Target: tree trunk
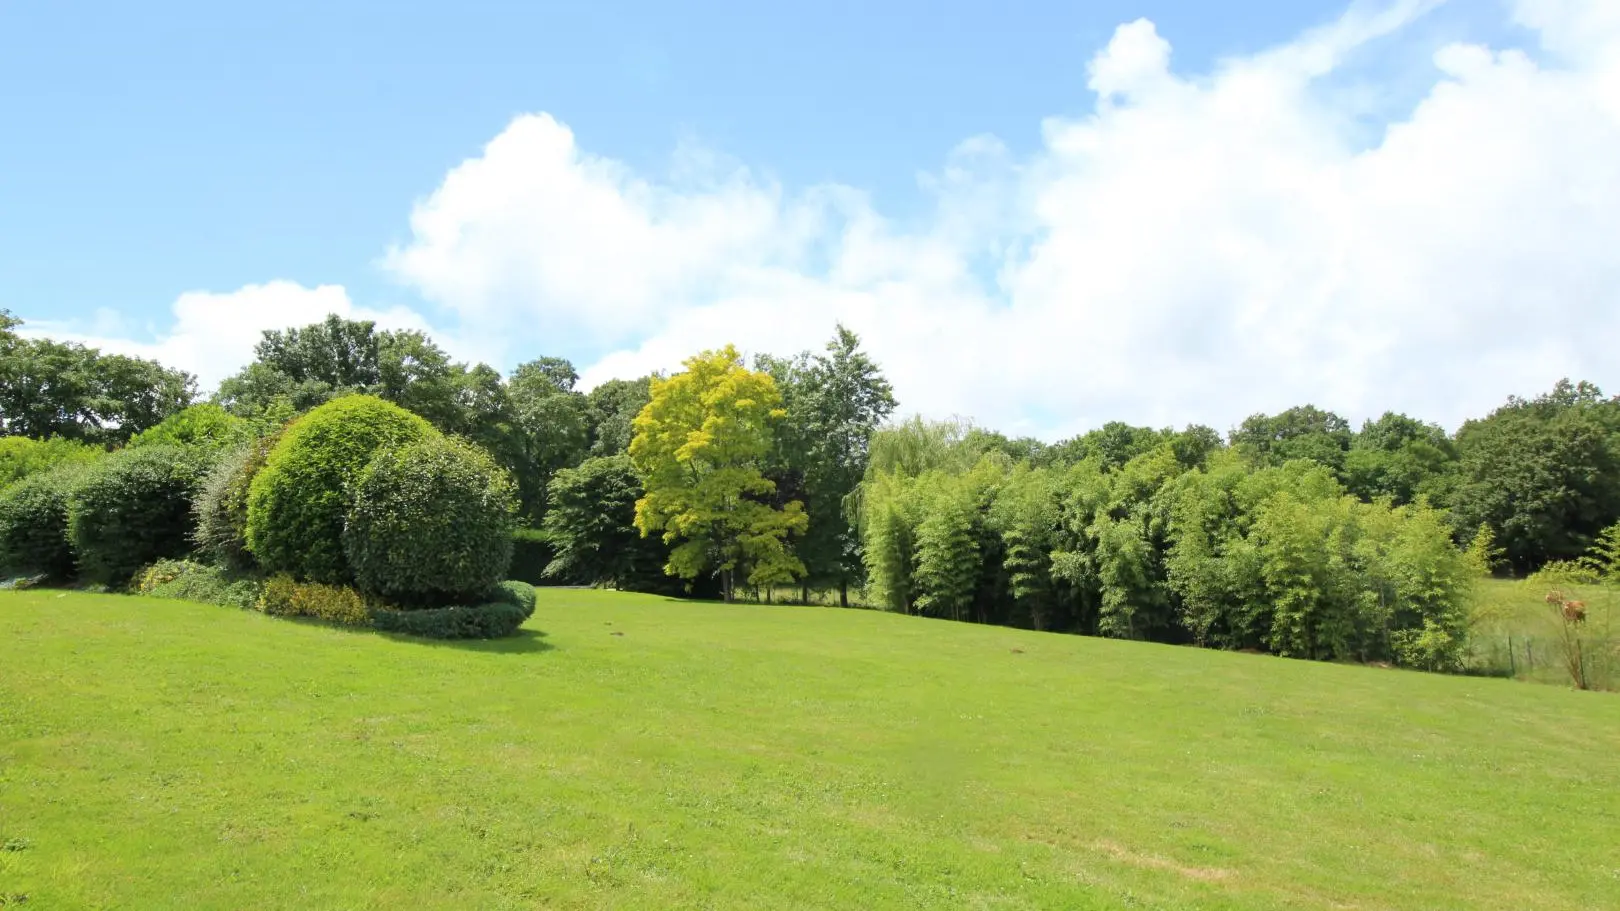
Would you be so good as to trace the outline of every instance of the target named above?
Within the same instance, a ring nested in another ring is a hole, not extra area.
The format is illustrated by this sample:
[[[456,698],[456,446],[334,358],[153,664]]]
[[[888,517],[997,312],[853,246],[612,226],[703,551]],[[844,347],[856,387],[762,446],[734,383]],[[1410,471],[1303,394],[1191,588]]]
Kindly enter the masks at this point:
[[[840,597],[840,606],[844,608],[849,608],[848,593],[848,585],[847,580],[841,580],[839,589]]]
[[[725,603],[732,603],[734,597],[733,593],[732,570],[728,568],[722,570],[722,581],[723,599]]]
[[[808,605],[809,603],[809,588],[808,584],[803,584],[801,587],[801,604]]]
[[[764,603],[771,604],[774,589],[774,585],[767,585],[764,589]]]

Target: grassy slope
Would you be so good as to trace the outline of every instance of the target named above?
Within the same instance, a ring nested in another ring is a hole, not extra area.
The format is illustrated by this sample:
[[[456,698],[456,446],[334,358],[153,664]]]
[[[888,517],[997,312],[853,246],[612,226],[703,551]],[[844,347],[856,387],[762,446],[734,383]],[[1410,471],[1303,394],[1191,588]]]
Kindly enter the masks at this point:
[[[393,640],[182,602],[45,592],[0,594],[0,845],[0,899],[26,894],[29,908],[794,907],[1595,909],[1620,906],[1614,821],[1620,818],[1620,697],[1495,680],[1454,678],[977,627],[831,609],[683,604],[601,592],[544,591],[529,637],[458,647]]]

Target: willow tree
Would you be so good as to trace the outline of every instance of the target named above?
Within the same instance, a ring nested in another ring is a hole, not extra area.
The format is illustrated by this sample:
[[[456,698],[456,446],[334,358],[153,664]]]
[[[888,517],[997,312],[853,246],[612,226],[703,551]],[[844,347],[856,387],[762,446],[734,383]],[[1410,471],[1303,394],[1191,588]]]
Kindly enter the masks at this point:
[[[780,393],[770,375],[747,369],[733,346],[707,351],[686,360],[684,373],[651,381],[650,400],[634,421],[629,454],[646,492],[636,504],[635,524],[643,536],[660,533],[671,550],[665,573],[691,580],[707,572],[719,572],[726,601],[734,599],[734,579],[740,570],[752,586],[785,582],[804,576],[805,567],[786,545],[790,535],[804,534],[809,522],[798,500],[777,508],[769,502],[776,485],[763,475],[762,466],[771,449],[774,423],[784,417]]]

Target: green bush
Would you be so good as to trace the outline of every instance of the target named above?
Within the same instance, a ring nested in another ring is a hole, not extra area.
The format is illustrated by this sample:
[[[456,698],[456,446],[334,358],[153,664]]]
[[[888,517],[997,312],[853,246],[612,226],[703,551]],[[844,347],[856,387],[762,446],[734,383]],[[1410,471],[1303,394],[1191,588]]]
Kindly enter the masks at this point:
[[[348,586],[300,582],[284,574],[270,578],[265,582],[256,607],[270,616],[314,618],[349,626],[370,626],[373,604],[357,590]]]
[[[249,570],[255,566],[253,555],[247,548],[248,495],[253,479],[263,467],[280,435],[261,438],[236,448],[224,455],[205,479],[195,501],[196,543],[200,551],[223,566],[240,571]]]
[[[87,464],[104,456],[105,452],[98,447],[72,440],[62,439],[37,440],[25,437],[0,437],[0,490],[32,475],[44,473],[64,464]]]
[[[180,557],[190,552],[192,536],[192,501],[209,466],[197,451],[174,446],[154,446],[120,451],[95,464],[73,485],[68,500],[68,533],[85,579],[112,586],[125,583],[143,567],[160,559]]]
[[[135,436],[127,444],[131,448],[159,445],[175,445],[196,447],[217,451],[224,451],[243,444],[254,437],[253,426],[247,421],[229,413],[219,406],[211,403],[204,403],[185,408]]]
[[[511,561],[513,515],[516,509],[515,489],[508,474],[484,451],[461,441],[436,436],[379,452],[355,481],[343,537],[344,549],[359,589],[405,606],[472,603],[505,575]]]
[[[68,538],[68,502],[71,485],[80,472],[77,466],[62,466],[52,471],[31,475],[0,492],[0,571],[0,575],[39,574],[53,581],[72,577],[75,567],[75,556]]]
[[[372,623],[378,630],[435,639],[493,639],[511,635],[533,614],[535,595],[533,587],[517,580],[499,584],[485,596],[490,599],[483,604],[414,610],[372,609]]]
[[[255,608],[261,596],[263,585],[255,579],[236,576],[219,567],[190,561],[163,560],[149,567],[137,576],[134,586],[137,593],[157,597],[170,598],[249,609]]]
[[[350,501],[349,486],[379,450],[419,440],[436,434],[424,419],[375,397],[355,395],[329,401],[290,424],[249,487],[246,533],[248,548],[263,568],[316,582],[345,583],[352,579],[341,538]]]

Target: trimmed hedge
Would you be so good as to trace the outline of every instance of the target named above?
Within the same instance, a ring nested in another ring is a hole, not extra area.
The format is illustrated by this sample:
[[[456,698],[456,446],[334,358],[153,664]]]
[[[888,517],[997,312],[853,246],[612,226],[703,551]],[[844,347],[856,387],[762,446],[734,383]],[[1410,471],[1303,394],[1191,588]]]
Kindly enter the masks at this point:
[[[76,566],[75,554],[68,538],[68,505],[70,488],[79,472],[76,466],[62,466],[50,471],[31,475],[0,491],[0,571],[0,575],[41,575],[53,581],[71,578]]]
[[[353,484],[342,542],[355,582],[362,591],[407,606],[471,603],[504,577],[511,561],[513,515],[518,505],[511,477],[482,449],[457,440],[436,436],[378,452]]]
[[[513,634],[533,613],[535,602],[534,587],[519,581],[507,581],[496,587],[488,596],[491,600],[479,605],[410,610],[373,609],[371,620],[377,630],[436,639],[495,639]]]
[[[420,440],[437,434],[425,420],[397,406],[371,396],[357,395],[331,400],[290,424],[270,453],[263,469],[250,482],[245,540],[261,567],[311,581],[336,584],[353,581],[343,550],[342,533],[350,502],[349,485],[379,450]]]
[[[532,615],[535,603],[534,587],[518,581],[503,582],[487,591],[481,604],[410,610],[392,608],[352,587],[298,581],[281,574],[266,581],[255,607],[270,616],[314,618],[337,624],[436,639],[492,639],[511,635]]]
[[[72,485],[68,498],[68,534],[85,580],[108,585],[122,585],[144,567],[160,559],[185,556],[191,548],[193,522],[192,501],[208,467],[204,453],[175,446],[153,446],[116,452],[94,465]]]

